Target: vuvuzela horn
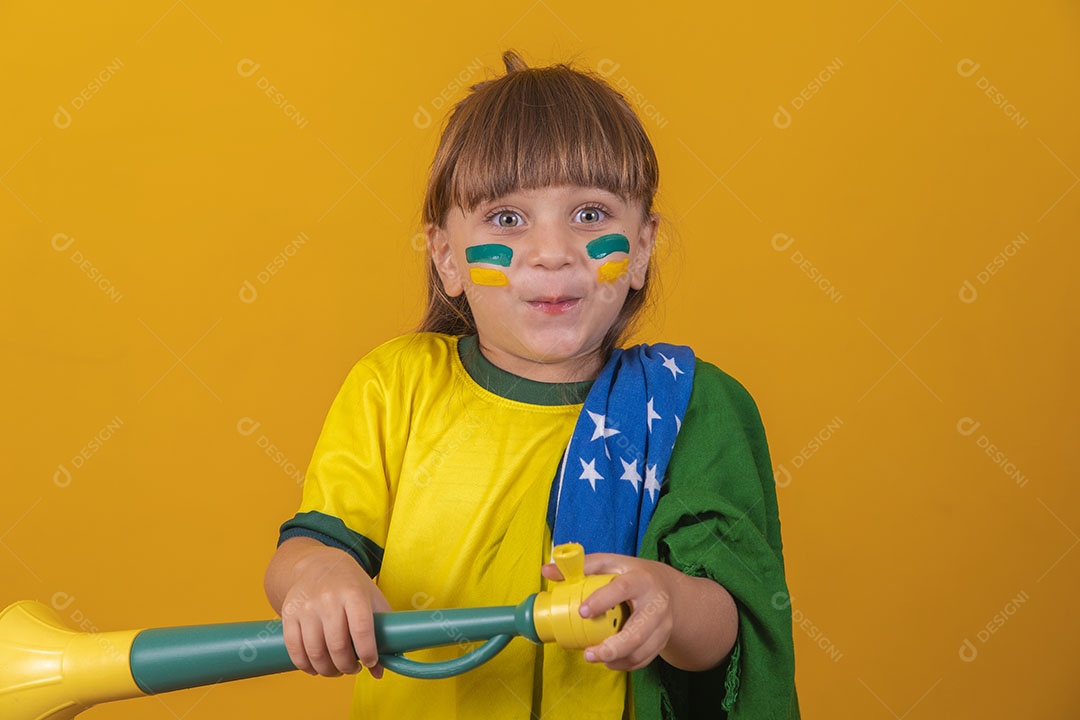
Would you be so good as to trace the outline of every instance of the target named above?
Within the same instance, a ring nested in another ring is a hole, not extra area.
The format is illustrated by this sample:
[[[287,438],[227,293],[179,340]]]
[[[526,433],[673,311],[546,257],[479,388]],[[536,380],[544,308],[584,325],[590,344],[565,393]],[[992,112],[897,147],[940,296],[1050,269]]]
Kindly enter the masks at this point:
[[[55,609],[30,600],[13,604],[0,612],[0,717],[4,720],[68,720],[95,704],[295,670],[285,648],[280,620],[83,634],[67,627]],[[421,678],[449,677],[485,663],[518,635],[535,642],[556,642],[566,648],[585,648],[617,632],[626,620],[628,608],[620,606],[599,617],[581,618],[578,612],[581,602],[614,575],[583,575],[583,550],[579,544],[559,545],[552,555],[565,579],[513,606],[375,613],[375,635],[381,663],[390,671]],[[425,664],[400,655],[414,649],[485,640],[481,646],[454,660]]]

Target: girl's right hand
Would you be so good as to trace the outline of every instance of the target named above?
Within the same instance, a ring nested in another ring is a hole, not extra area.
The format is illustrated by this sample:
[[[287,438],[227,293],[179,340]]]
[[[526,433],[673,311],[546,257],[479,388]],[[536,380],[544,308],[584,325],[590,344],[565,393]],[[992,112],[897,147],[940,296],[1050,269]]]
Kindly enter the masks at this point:
[[[308,540],[293,568],[293,581],[283,597],[281,612],[284,639],[289,656],[295,666],[304,672],[331,677],[359,672],[361,666],[367,667],[375,678],[381,678],[384,668],[379,664],[373,625],[373,612],[390,612],[390,606],[374,582],[351,556],[343,551],[306,538],[296,538],[281,545]]]

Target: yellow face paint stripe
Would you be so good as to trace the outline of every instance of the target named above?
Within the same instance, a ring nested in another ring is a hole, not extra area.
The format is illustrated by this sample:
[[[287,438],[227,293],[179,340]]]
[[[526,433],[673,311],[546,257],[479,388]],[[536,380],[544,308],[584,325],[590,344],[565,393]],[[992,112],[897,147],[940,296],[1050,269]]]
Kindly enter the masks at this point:
[[[598,270],[598,280],[602,283],[609,283],[614,282],[622,277],[626,274],[629,262],[629,258],[618,261],[609,261],[600,266]]]
[[[470,268],[470,278],[473,283],[477,285],[494,286],[505,286],[509,285],[509,279],[501,270],[486,268]]]

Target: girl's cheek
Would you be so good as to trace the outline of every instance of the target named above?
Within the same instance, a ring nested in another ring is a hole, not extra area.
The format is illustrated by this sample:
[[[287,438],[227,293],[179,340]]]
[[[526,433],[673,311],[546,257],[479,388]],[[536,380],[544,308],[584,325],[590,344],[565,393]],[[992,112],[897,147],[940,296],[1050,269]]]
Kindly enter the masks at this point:
[[[509,285],[509,279],[505,272],[499,268],[508,268],[511,264],[513,256],[513,249],[503,244],[491,243],[487,244],[476,245],[466,248],[466,261],[470,265],[469,272],[471,281],[476,285],[491,286],[497,287]],[[493,265],[499,267],[484,267]]]
[[[502,270],[488,268],[474,267],[470,269],[470,278],[473,284],[477,285],[497,287],[502,286],[507,286],[510,284],[508,276]]]
[[[614,283],[626,276],[629,263],[629,257],[622,260],[605,262],[598,270],[598,281],[601,283]]]
[[[626,236],[618,233],[613,233],[598,237],[588,243],[586,249],[590,258],[598,260],[605,258],[614,253],[619,253],[629,255],[630,249],[629,241]],[[629,264],[629,257],[621,259],[605,261],[597,270],[597,281],[603,284],[616,282],[626,276]]]

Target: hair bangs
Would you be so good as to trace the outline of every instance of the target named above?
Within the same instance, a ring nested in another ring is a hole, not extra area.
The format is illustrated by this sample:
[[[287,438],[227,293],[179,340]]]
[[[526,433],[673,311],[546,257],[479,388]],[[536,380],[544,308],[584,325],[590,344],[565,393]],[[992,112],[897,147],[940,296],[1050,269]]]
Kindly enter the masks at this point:
[[[450,206],[458,206],[469,213],[480,204],[516,191],[568,185],[600,188],[643,206],[643,213],[649,213],[658,183],[658,169],[654,151],[638,120],[624,100],[589,75],[558,66],[539,71],[510,73],[497,83],[489,81],[476,86],[493,85],[464,99],[455,109],[449,121],[447,154],[442,165],[442,201],[427,220],[441,224]]]

